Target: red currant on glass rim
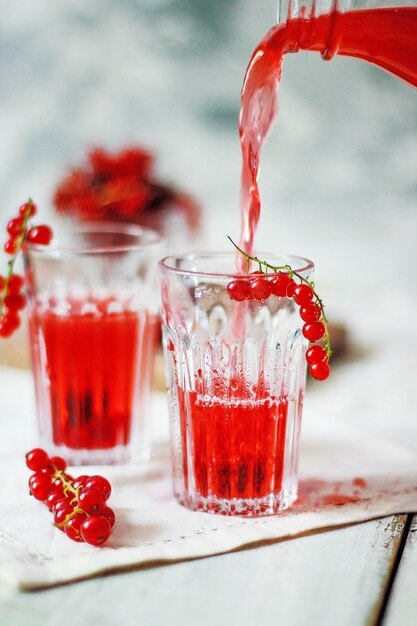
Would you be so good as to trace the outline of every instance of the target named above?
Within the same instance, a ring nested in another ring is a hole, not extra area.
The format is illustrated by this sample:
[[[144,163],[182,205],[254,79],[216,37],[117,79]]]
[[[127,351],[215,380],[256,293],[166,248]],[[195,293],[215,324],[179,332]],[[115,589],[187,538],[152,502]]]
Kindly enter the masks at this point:
[[[270,282],[266,278],[258,277],[257,278],[250,280],[250,294],[252,298],[259,301],[263,301],[269,298],[272,292],[272,288]]]
[[[229,282],[227,286],[227,291],[231,299],[240,302],[248,299],[250,294],[250,290],[249,283],[247,279],[242,279],[238,278]]]
[[[295,281],[290,277],[288,273],[280,272],[272,281],[272,293],[279,297],[292,297],[293,294],[296,287]]]

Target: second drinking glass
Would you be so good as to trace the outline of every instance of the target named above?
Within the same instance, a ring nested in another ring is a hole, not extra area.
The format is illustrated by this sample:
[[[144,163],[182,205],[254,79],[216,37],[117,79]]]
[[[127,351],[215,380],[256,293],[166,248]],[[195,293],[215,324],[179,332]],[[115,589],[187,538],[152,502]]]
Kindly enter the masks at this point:
[[[29,300],[29,323],[37,406],[42,443],[48,451],[61,454],[73,464],[117,463],[132,459],[145,460],[149,457],[149,398],[154,355],[159,329],[157,275],[157,262],[161,255],[161,238],[153,231],[134,226],[111,224],[90,224],[54,239],[49,247],[29,245],[24,254]]]

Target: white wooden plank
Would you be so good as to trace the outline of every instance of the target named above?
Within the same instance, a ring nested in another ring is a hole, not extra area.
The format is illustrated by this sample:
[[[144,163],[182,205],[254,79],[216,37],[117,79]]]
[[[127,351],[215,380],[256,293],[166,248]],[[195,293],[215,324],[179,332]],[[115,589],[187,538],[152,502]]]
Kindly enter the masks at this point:
[[[417,587],[416,583],[417,569],[417,516],[414,516],[411,525],[404,548],[404,551],[397,572],[385,616],[384,626],[415,626],[417,623]]]
[[[243,626],[284,624],[288,626],[336,626],[357,626],[375,624],[405,520],[405,516],[396,516],[274,544],[220,556],[101,578],[33,594],[12,592],[0,586],[0,626],[74,626],[97,623],[101,626],[111,626],[115,624],[157,626],[222,626],[228,623]]]

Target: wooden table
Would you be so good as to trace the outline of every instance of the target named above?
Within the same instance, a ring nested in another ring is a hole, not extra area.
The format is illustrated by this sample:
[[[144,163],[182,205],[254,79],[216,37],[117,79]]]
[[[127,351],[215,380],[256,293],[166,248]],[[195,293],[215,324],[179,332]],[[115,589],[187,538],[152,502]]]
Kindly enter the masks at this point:
[[[161,626],[218,626],[229,624],[244,626],[262,625],[309,626],[414,626],[417,622],[417,587],[414,580],[417,567],[417,516],[398,515],[330,531],[224,555],[155,568],[136,570],[33,593],[17,592],[4,584],[0,585],[0,626],[79,626],[89,624],[135,626],[139,624]]]

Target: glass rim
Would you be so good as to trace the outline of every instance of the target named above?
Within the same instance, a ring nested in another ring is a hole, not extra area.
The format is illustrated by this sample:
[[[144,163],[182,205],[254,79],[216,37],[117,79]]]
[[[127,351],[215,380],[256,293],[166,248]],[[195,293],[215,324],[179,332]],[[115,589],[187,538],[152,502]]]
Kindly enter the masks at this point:
[[[171,273],[180,275],[206,277],[215,278],[240,278],[246,275],[238,272],[216,272],[192,270],[177,267],[170,264],[179,261],[205,259],[224,257],[232,257],[236,256],[236,251],[229,251],[225,252],[194,252],[182,255],[170,255],[165,257],[159,261],[159,265],[160,269],[168,271]],[[258,255],[269,260],[279,257],[283,257],[296,262],[296,266],[291,265],[291,269],[296,272],[304,274],[310,271],[314,270],[314,264],[311,260],[297,255],[284,253],[276,254],[263,252]],[[276,275],[276,272],[270,271],[264,274],[265,277],[272,277]],[[299,266],[297,262],[300,262]]]
[[[80,255],[92,255],[139,251],[155,247],[163,241],[163,236],[155,230],[134,224],[108,221],[101,222],[89,222],[84,224],[72,225],[67,229],[58,230],[49,245],[32,244],[25,241],[24,254],[35,254],[47,257],[55,258],[58,256],[69,254]],[[77,244],[72,243],[64,244],[59,238],[78,234],[116,234],[129,236],[137,241],[105,245],[90,245],[81,243]]]

